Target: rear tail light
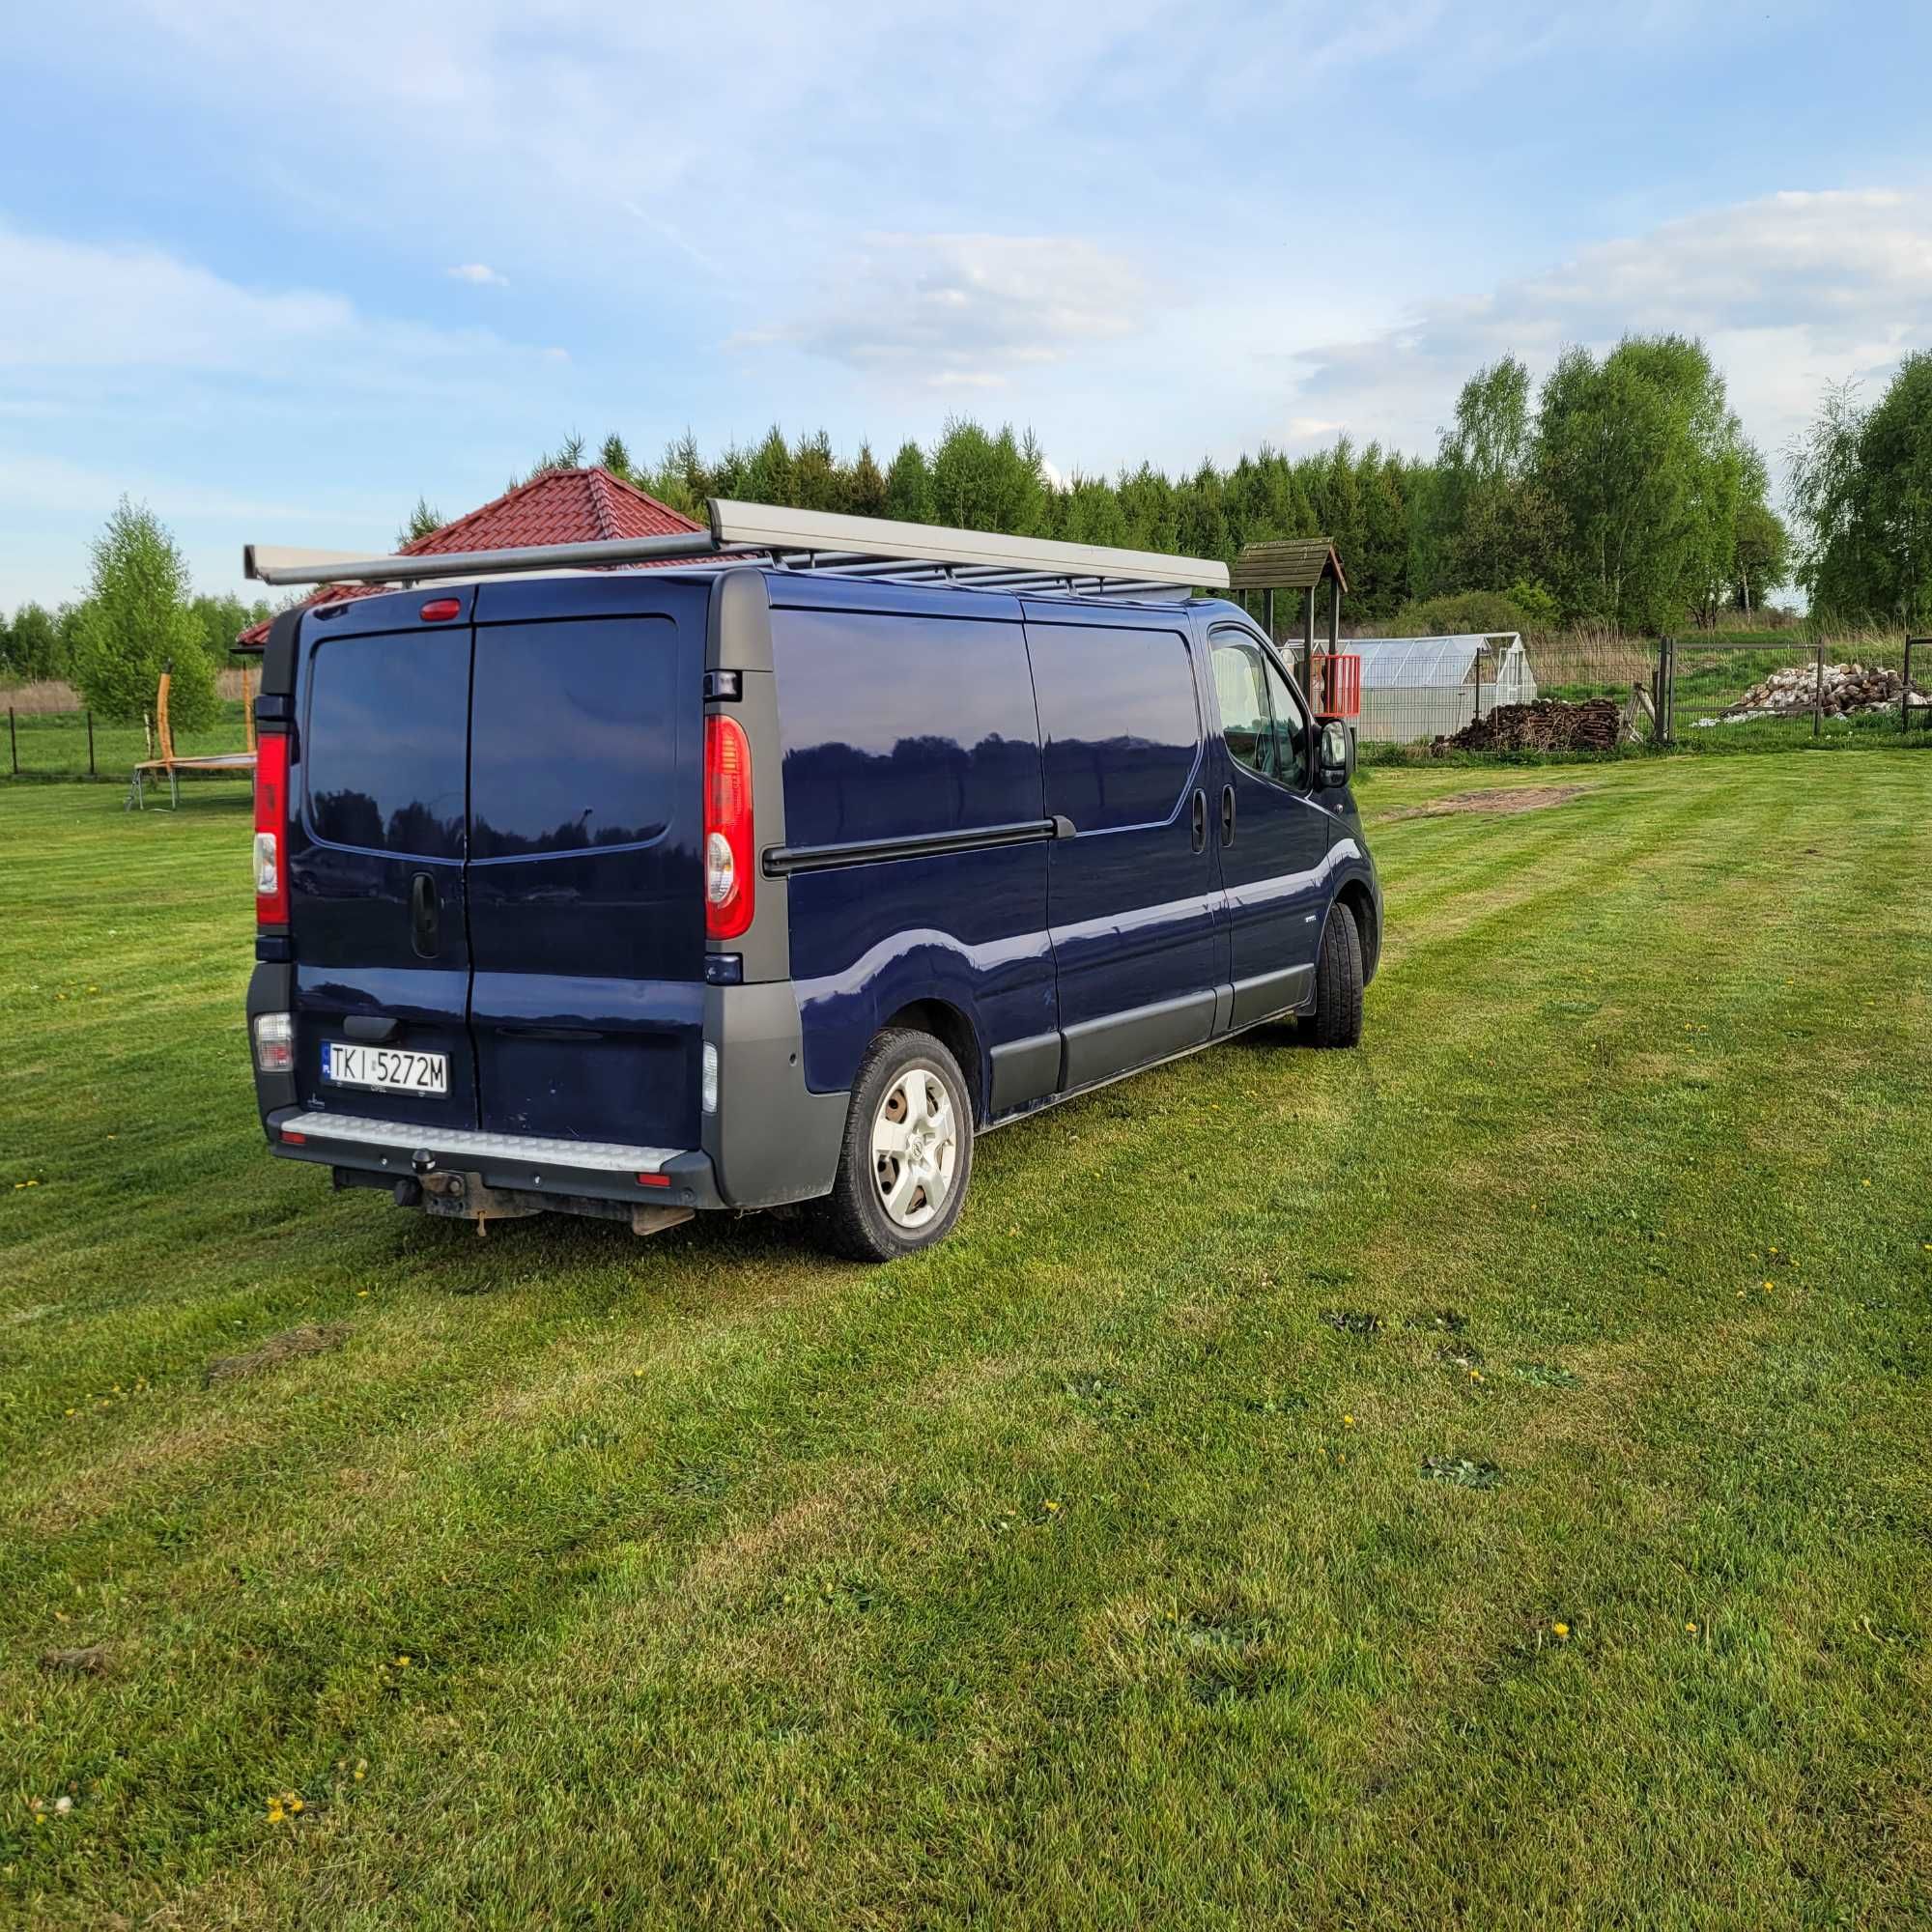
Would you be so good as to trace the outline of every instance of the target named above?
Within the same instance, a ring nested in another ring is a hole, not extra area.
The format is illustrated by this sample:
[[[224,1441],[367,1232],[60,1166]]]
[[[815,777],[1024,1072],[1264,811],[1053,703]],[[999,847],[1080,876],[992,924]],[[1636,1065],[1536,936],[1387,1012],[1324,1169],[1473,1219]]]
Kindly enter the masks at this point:
[[[284,926],[289,919],[285,842],[287,805],[288,737],[280,732],[262,734],[258,744],[255,784],[254,871],[258,925]]]
[[[255,1015],[253,1023],[255,1064],[262,1073],[278,1073],[292,1070],[294,1064],[294,1035],[292,1015],[287,1012],[265,1012]]]
[[[750,751],[744,729],[734,719],[715,713],[706,718],[705,738],[704,878],[707,937],[724,941],[743,935],[753,921],[755,896],[753,860],[754,835]]]

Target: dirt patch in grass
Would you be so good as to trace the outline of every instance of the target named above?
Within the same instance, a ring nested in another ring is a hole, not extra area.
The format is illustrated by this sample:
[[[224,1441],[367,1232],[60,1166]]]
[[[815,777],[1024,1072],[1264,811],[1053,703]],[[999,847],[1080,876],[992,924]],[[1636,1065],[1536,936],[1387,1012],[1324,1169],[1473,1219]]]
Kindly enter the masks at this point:
[[[41,1661],[43,1667],[52,1672],[98,1675],[104,1673],[107,1667],[107,1655],[103,1646],[93,1645],[84,1647],[52,1649],[43,1654]]]
[[[338,1350],[348,1335],[347,1323],[304,1324],[271,1337],[255,1350],[209,1361],[204,1378],[210,1385],[250,1378],[291,1361]]]
[[[1509,815],[1552,808],[1566,803],[1595,788],[1590,786],[1571,784],[1481,789],[1456,794],[1424,805],[1388,813],[1391,820],[1465,813]]]

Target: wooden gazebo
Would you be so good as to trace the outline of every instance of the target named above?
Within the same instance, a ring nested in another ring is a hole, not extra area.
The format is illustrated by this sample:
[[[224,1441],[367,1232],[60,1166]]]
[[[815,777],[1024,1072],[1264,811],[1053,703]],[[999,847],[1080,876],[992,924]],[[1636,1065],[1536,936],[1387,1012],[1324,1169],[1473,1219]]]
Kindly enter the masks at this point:
[[[1270,639],[1282,646],[1298,641],[1302,686],[1319,710],[1343,711],[1342,693],[1328,691],[1327,668],[1338,658],[1341,603],[1348,584],[1333,543],[1325,535],[1254,542],[1245,546],[1231,568],[1230,593],[1247,604],[1258,591],[1262,600],[1261,619]],[[1277,624],[1276,591],[1300,593],[1298,638],[1293,638],[1285,623]],[[1317,603],[1326,583],[1325,650],[1317,656]]]

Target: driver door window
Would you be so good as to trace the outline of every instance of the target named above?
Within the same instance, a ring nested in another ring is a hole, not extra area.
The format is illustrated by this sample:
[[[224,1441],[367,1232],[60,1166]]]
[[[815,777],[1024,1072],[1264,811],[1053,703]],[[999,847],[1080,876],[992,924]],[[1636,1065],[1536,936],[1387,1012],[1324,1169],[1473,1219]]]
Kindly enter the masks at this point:
[[[1306,714],[1293,691],[1271,662],[1264,660],[1264,668],[1274,716],[1275,744],[1273,776],[1295,789],[1304,789],[1308,782],[1309,736]]]
[[[1307,781],[1307,742],[1305,715],[1292,689],[1258,646],[1244,637],[1223,634],[1212,639],[1212,667],[1224,738],[1232,758],[1251,772],[1292,788],[1301,789]]]
[[[1259,774],[1270,775],[1267,762],[1272,751],[1272,718],[1261,653],[1248,643],[1215,639],[1212,651],[1214,682],[1224,738],[1231,755],[1238,763]]]

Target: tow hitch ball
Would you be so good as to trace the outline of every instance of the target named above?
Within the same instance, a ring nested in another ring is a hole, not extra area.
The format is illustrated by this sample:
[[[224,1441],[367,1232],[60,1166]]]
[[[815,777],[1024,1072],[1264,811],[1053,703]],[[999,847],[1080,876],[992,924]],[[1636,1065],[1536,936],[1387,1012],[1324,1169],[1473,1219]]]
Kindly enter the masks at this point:
[[[439,1171],[436,1157],[427,1151],[415,1151],[411,1157],[411,1165],[424,1191],[436,1195],[452,1204],[462,1203],[468,1190],[463,1174]]]

